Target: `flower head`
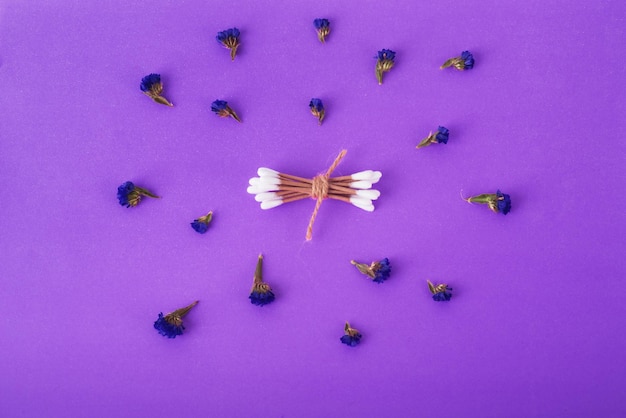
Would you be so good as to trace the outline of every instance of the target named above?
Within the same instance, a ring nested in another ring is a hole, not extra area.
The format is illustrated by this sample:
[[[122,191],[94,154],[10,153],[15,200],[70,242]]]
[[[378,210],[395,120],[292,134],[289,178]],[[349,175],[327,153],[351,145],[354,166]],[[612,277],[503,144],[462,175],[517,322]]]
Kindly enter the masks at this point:
[[[449,135],[449,130],[443,126],[439,126],[435,132],[430,132],[428,136],[419,143],[416,148],[422,148],[436,143],[440,143],[447,144]]]
[[[445,284],[433,285],[428,279],[427,281],[429,289],[433,295],[433,300],[440,302],[443,301],[449,301],[452,295],[450,292],[452,288]]]
[[[358,330],[352,328],[347,321],[344,327],[345,336],[344,334],[339,340],[344,344],[354,347],[359,344],[362,337]]]
[[[321,125],[325,115],[325,110],[323,104],[321,100],[317,98],[312,98],[309,104],[309,105],[311,112],[318,120],[318,124]]]
[[[227,102],[222,100],[215,100],[211,106],[211,110],[216,114],[221,117],[231,117],[237,121],[241,123],[241,120],[233,109],[229,106]]]
[[[131,182],[127,181],[118,187],[117,196],[120,205],[128,207],[133,207],[139,204],[143,196],[154,198],[158,198],[160,197],[143,188],[136,186]]]
[[[263,256],[259,255],[255,272],[253,282],[253,284],[249,298],[252,304],[259,306],[263,306],[270,303],[274,301],[275,296],[271,289],[269,285],[263,281],[262,274],[262,268]]]
[[[497,211],[505,215],[509,213],[511,209],[511,202],[510,195],[506,194],[504,194],[499,190],[497,190]]]
[[[226,48],[230,50],[231,59],[234,61],[240,42],[239,40],[240,32],[237,28],[231,28],[224,31],[218,32],[216,39],[220,43]]]
[[[395,62],[395,52],[388,49],[380,50],[375,58],[377,58],[376,68],[375,69],[376,77],[380,86],[383,82],[383,73],[388,72],[394,66]]]
[[[319,19],[319,18],[314,20],[314,25],[316,29],[319,41],[323,43],[324,43],[326,38],[328,35],[330,31],[330,23],[328,19]]]
[[[194,220],[191,224],[192,228],[197,232],[202,234],[206,233],[212,220],[213,212],[212,214],[212,211],[207,214],[208,215],[202,216]]]
[[[156,102],[162,104],[172,107],[174,105],[161,95],[163,89],[163,85],[159,74],[150,74],[144,77],[143,76],[140,86],[141,91]]]
[[[140,86],[141,91],[145,93],[158,88],[162,88],[161,78],[159,74],[155,74],[153,73],[143,77]]]
[[[451,58],[444,62],[440,68],[441,69],[447,68],[449,67],[453,67],[460,71],[472,69],[474,65],[474,59],[472,54],[468,51],[463,51],[459,57],[455,57]]]
[[[437,130],[436,137],[437,143],[442,143],[447,144],[449,135],[449,130],[443,126],[439,126]]]
[[[187,307],[176,310],[166,315],[161,312],[154,324],[154,328],[162,335],[169,338],[174,338],[179,335],[182,335],[184,329],[183,322],[183,318],[199,301],[195,301]]]
[[[377,59],[380,61],[391,61],[393,62],[395,58],[395,52],[391,50],[387,49],[383,49],[377,52]]]
[[[366,275],[371,278],[374,282],[378,283],[382,283],[389,278],[391,271],[391,266],[388,258],[381,259],[383,260],[373,262],[369,265],[352,260],[351,264],[355,266],[362,274]]]
[[[495,194],[482,194],[471,197],[465,200],[470,203],[487,204],[489,208],[495,213],[501,213],[505,215],[509,213],[511,209],[511,200],[510,195],[502,193],[499,189]]]

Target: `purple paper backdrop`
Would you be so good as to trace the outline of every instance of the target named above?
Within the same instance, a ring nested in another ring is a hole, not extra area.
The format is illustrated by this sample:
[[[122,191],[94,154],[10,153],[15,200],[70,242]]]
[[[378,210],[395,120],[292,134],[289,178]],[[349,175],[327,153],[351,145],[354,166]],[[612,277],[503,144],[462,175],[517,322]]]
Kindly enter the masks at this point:
[[[624,255],[625,72],[624,1],[401,1],[231,2],[3,1],[0,10],[0,80],[1,304],[0,417],[590,417],[625,416]],[[309,177],[326,169],[343,147],[349,151],[336,173],[343,175],[366,169],[382,170],[381,196],[372,214],[333,200],[323,203],[311,243],[303,239],[314,201],[302,201],[264,212],[245,190],[259,165]],[[151,327],[158,314],[184,306],[197,298],[201,302],[186,318],[187,332],[173,341],[162,337]],[[265,276],[277,295],[277,302],[259,309],[247,300],[257,256],[265,254]],[[496,191],[497,187],[512,196],[513,210],[506,217],[466,203],[459,196]],[[164,197],[130,209],[118,206],[116,187],[128,179]],[[368,261],[389,256],[393,266],[392,277],[381,286],[367,281],[348,261]],[[153,103],[138,90],[142,75],[161,73],[173,109]],[[214,39],[216,32],[234,26],[241,29],[242,46],[234,63]],[[374,77],[375,53],[384,47],[397,51],[397,64],[379,87]],[[438,71],[439,64],[465,49],[473,51],[477,62],[472,72]],[[450,128],[450,143],[417,150],[415,144],[440,124]],[[212,115],[209,103],[218,98],[228,100],[243,119],[242,125]],[[425,280],[450,283],[455,294],[448,304],[432,302]],[[364,334],[361,345],[353,349],[339,343],[347,319]],[[319,16],[331,19],[332,32],[325,46],[318,42],[311,21]],[[193,232],[188,222],[212,209],[215,221],[206,236]],[[321,128],[307,110],[310,98],[322,98],[328,115]]]

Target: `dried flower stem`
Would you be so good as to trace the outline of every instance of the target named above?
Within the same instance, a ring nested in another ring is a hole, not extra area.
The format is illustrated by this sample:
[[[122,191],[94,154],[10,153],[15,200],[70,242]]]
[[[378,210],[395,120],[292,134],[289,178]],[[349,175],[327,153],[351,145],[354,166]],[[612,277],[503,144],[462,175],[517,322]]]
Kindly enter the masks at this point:
[[[263,259],[263,255],[259,253],[257,264],[255,269],[255,273],[253,279],[253,283],[256,284],[260,284],[263,282],[262,271]]]
[[[199,302],[200,301],[196,300],[189,305],[183,308],[178,309],[171,313],[166,316],[172,315],[177,317],[182,318],[187,314],[188,314],[191,309],[196,306]]]

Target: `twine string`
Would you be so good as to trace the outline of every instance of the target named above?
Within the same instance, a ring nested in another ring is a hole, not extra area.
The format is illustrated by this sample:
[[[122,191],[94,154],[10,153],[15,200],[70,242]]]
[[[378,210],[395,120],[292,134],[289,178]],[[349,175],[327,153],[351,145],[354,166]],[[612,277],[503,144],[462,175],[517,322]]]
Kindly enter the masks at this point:
[[[312,239],[312,229],[320,207],[324,199],[328,198],[329,190],[330,189],[329,180],[331,174],[337,167],[348,151],[343,149],[336,158],[333,163],[324,174],[320,174],[314,177],[311,186],[311,198],[316,199],[316,204],[307,229],[306,240],[309,241]]]

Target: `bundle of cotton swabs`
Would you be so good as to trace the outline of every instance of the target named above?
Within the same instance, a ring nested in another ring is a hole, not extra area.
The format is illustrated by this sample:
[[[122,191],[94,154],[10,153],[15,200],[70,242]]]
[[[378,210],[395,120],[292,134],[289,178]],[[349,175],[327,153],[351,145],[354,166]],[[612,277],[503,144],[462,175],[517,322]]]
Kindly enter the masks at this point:
[[[328,198],[346,202],[371,213],[375,209],[371,201],[379,198],[381,192],[371,189],[372,184],[377,183],[382,176],[382,172],[369,170],[360,172],[348,176],[330,177],[345,156],[348,150],[342,150],[328,169],[323,173],[317,175],[311,179],[286,174],[267,168],[259,168],[257,172],[259,176],[249,180],[250,185],[247,190],[249,194],[256,194],[255,199],[260,202],[262,209],[270,209],[286,203],[307,198],[315,199],[316,203],[307,228],[306,237],[307,242],[312,239],[313,226],[322,202]]]
[[[319,176],[312,179],[308,179],[278,172],[271,169],[262,167],[257,170],[258,177],[253,177],[249,181],[248,193],[256,195],[255,200],[259,202],[262,209],[270,209],[291,202],[307,198],[317,199],[321,193],[322,197],[329,198],[346,202],[366,211],[372,212],[374,208],[372,201],[378,199],[380,192],[371,188],[373,184],[377,183],[383,174],[379,171],[367,170],[345,176],[328,178],[326,182],[318,181]]]

